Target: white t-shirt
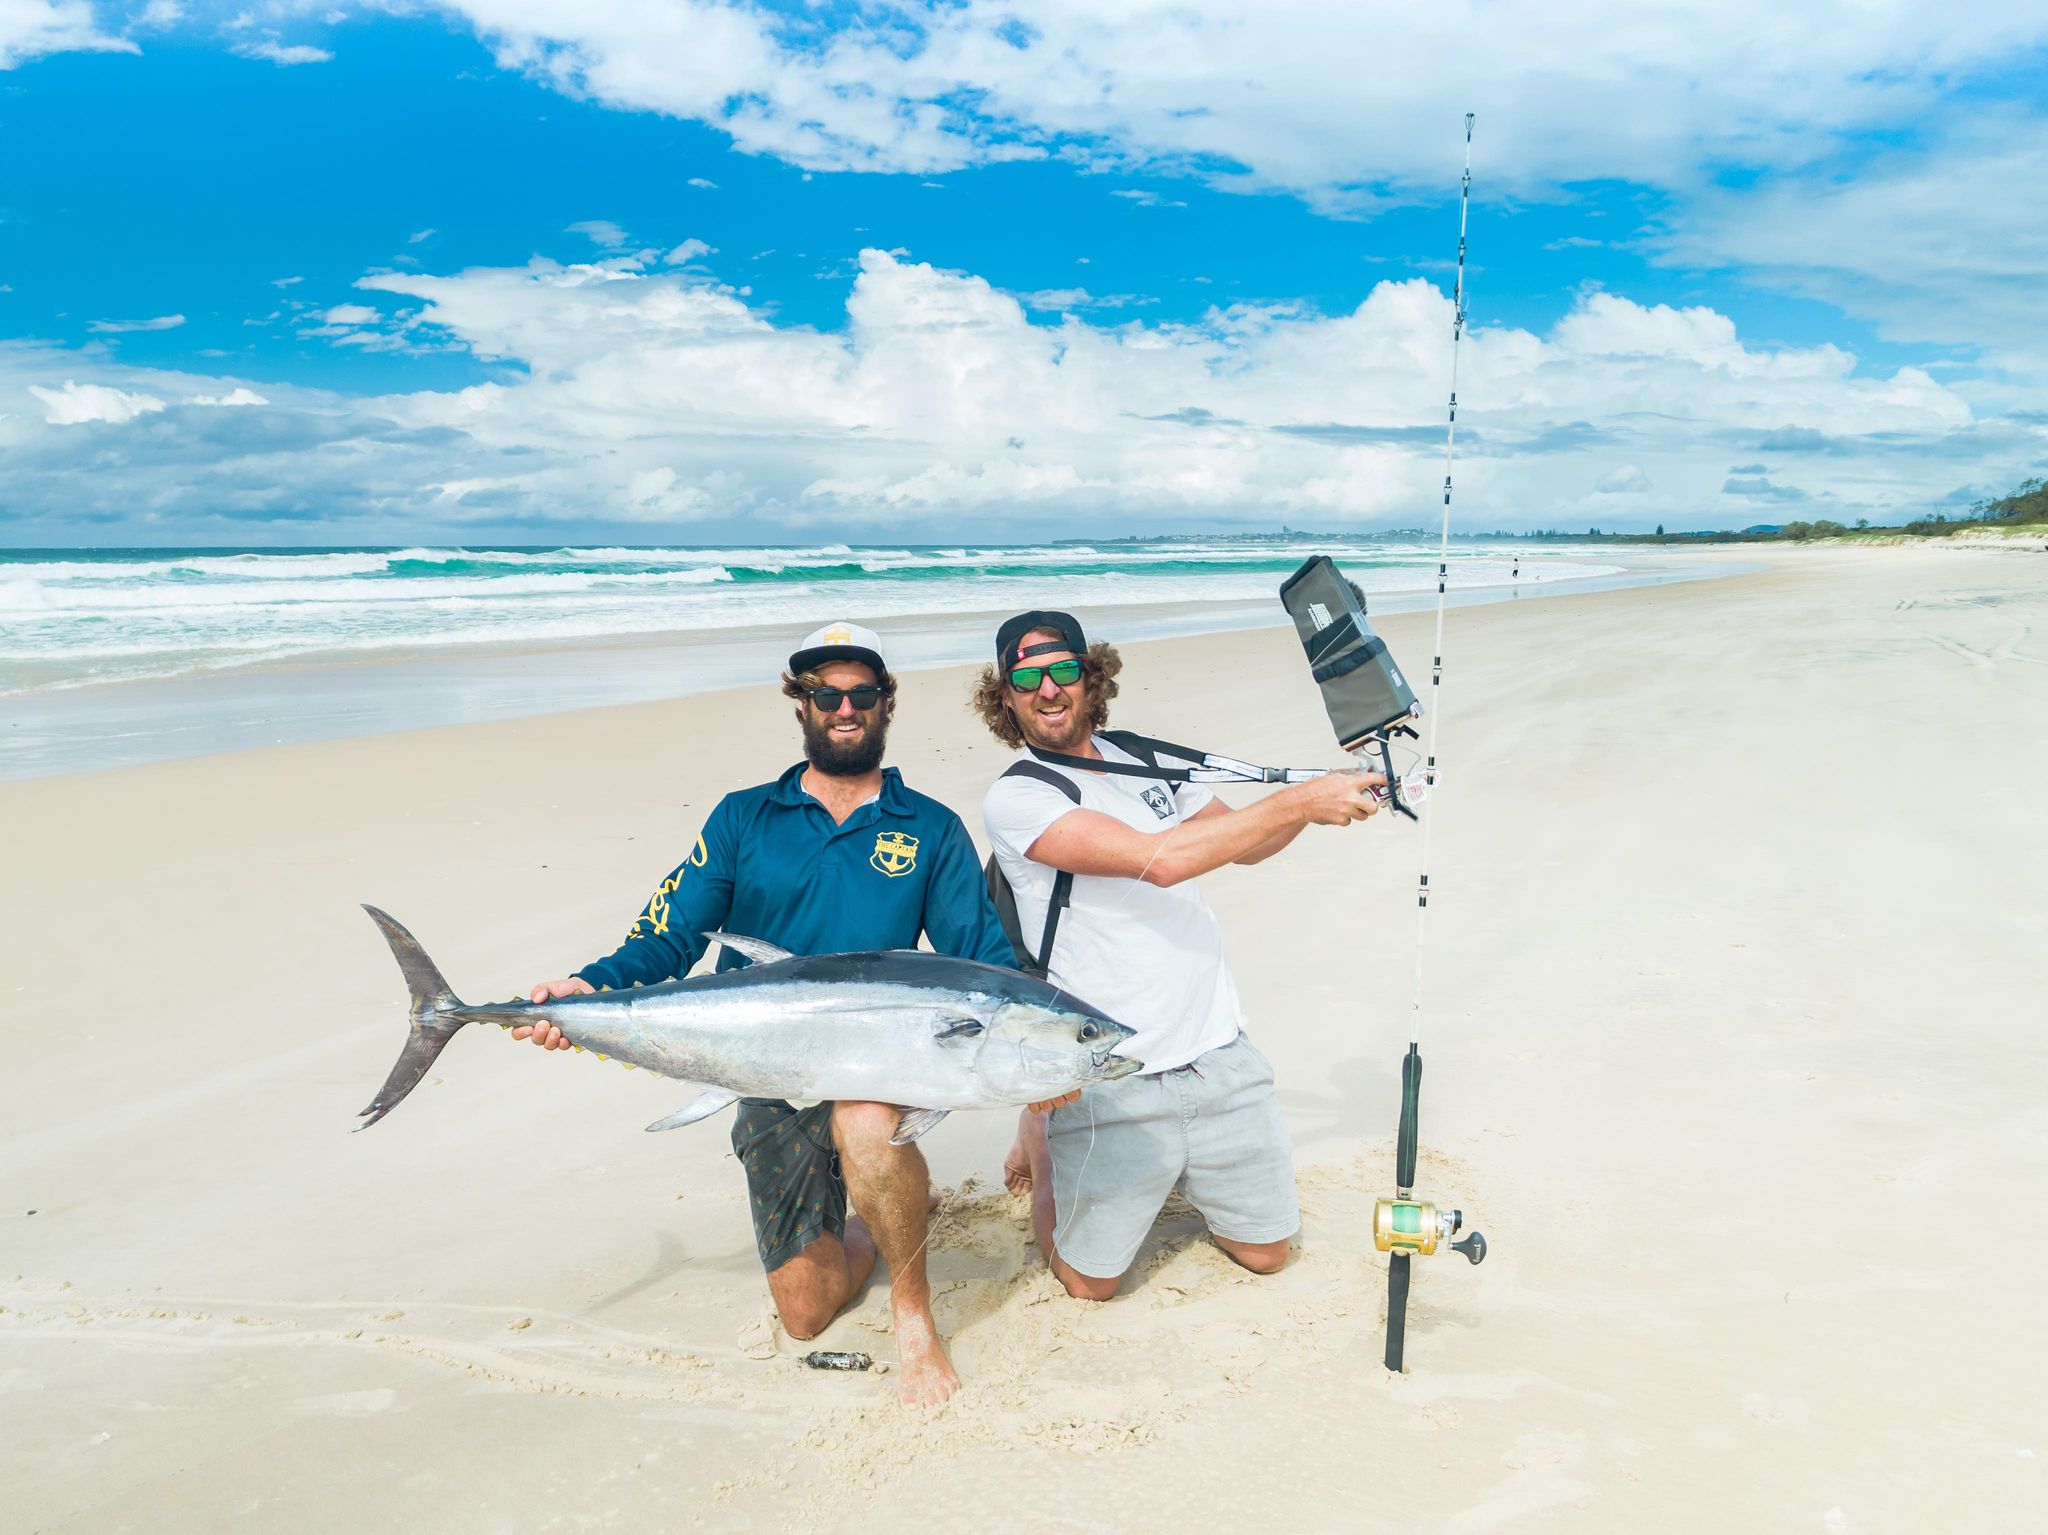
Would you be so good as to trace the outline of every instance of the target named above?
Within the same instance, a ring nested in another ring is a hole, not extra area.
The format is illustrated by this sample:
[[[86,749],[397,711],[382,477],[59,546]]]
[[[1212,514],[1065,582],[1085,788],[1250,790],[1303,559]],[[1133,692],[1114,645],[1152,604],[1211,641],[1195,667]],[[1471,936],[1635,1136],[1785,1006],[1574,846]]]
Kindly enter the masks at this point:
[[[1163,888],[1130,878],[1075,875],[1068,909],[1062,914],[1049,967],[1049,980],[1137,1033],[1119,1052],[1143,1061],[1147,1073],[1174,1069],[1237,1038],[1244,1020],[1238,992],[1224,957],[1219,926],[1193,880]],[[1028,858],[1028,849],[1062,816],[1081,808],[1107,814],[1146,834],[1166,831],[1198,812],[1215,797],[1200,785],[1182,785],[1176,794],[1160,781],[1042,764],[1074,781],[1082,795],[1078,806],[1051,785],[1023,775],[999,777],[983,799],[984,824],[994,852],[1012,888],[1025,941],[1034,951],[1041,941],[1056,869]],[[1097,736],[1095,746],[1109,760],[1134,763],[1140,760]]]

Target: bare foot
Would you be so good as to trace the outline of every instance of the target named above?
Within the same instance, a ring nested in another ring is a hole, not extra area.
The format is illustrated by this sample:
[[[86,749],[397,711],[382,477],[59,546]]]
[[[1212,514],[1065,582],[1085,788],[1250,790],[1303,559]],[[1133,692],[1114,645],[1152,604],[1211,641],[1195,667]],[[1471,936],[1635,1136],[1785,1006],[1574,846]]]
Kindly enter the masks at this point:
[[[1028,1121],[1035,1118],[1028,1109],[1021,1113],[1018,1134],[1002,1165],[1003,1178],[1006,1187],[1011,1193],[1029,1194],[1033,1182],[1027,1147]]]
[[[905,1309],[896,1311],[895,1322],[900,1377],[899,1397],[903,1405],[917,1407],[938,1405],[951,1397],[959,1388],[960,1382],[938,1337],[935,1325],[928,1311]]]

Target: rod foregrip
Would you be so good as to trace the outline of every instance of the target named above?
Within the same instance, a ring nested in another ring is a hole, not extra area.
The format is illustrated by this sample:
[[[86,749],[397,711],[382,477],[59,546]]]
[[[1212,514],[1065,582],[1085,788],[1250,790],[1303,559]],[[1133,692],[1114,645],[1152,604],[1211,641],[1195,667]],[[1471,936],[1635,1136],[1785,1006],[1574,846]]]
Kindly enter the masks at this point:
[[[1417,1043],[1411,1042],[1402,1070],[1402,1100],[1397,1143],[1397,1188],[1402,1197],[1407,1197],[1412,1191],[1415,1181],[1419,1127],[1419,1091],[1422,1072],[1422,1064]]]
[[[1402,1372],[1405,1338],[1405,1321],[1410,1279],[1408,1254],[1396,1252],[1389,1259],[1388,1301],[1385,1354],[1385,1366],[1390,1372]]]

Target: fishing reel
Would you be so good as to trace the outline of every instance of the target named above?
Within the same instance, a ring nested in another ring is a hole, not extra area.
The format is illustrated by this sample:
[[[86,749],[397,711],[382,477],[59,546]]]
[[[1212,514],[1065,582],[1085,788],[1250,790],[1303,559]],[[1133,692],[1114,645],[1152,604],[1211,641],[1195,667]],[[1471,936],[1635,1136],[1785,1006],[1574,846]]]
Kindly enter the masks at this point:
[[[1432,1203],[1404,1197],[1380,1198],[1375,1201],[1373,1236],[1375,1248],[1382,1253],[1399,1253],[1430,1256],[1444,1243],[1475,1265],[1484,1260],[1488,1248],[1483,1234],[1475,1229],[1459,1241],[1450,1241],[1463,1227],[1463,1211],[1440,1208]]]

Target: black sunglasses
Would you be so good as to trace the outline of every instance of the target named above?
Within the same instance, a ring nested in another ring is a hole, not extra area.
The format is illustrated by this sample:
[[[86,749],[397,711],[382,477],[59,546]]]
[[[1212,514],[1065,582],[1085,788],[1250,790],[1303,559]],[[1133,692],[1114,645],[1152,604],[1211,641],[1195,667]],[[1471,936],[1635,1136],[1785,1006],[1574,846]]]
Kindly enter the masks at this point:
[[[1009,685],[1015,690],[1022,692],[1036,692],[1044,679],[1048,674],[1057,685],[1068,686],[1079,680],[1083,671],[1083,662],[1078,659],[1065,659],[1045,665],[1022,666],[1012,669],[1008,674]]]
[[[832,714],[838,713],[843,700],[850,699],[856,711],[865,712],[874,708],[883,696],[883,688],[874,684],[864,684],[848,689],[822,685],[809,689],[806,696],[821,713]]]

